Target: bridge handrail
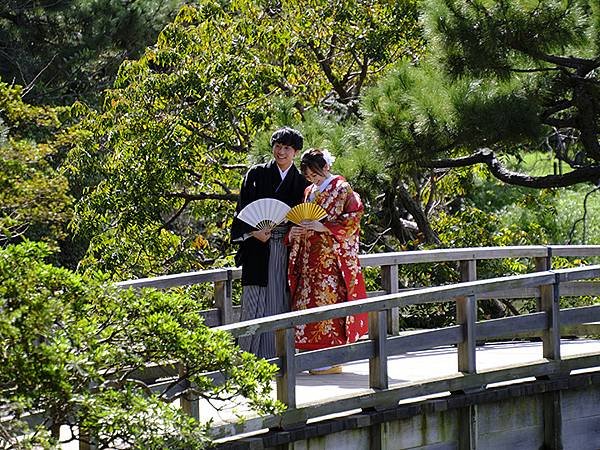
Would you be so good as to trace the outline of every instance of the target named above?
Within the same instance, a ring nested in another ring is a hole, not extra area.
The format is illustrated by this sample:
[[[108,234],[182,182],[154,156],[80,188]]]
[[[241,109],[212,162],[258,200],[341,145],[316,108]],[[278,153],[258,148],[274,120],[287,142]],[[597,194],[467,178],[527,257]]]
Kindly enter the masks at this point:
[[[468,260],[476,260],[510,258],[546,258],[554,256],[600,256],[600,245],[550,245],[548,246],[515,246],[481,247],[409,251],[359,255],[359,259],[363,267],[369,267],[423,263],[446,262]],[[123,281],[115,284],[124,288],[140,288],[144,287],[165,288],[174,287],[206,282],[221,282],[226,281],[230,278],[236,280],[241,278],[241,267],[231,267],[227,268],[214,269]]]
[[[475,261],[474,271],[476,274],[476,264],[478,260],[510,258],[534,258],[537,271],[551,268],[552,256],[600,256],[600,245],[576,245],[570,246],[560,245],[477,247],[396,252],[362,255],[358,256],[363,267],[381,267],[382,286],[380,291],[370,292],[370,297],[384,293],[394,293],[400,291],[397,267],[401,265],[424,263]],[[204,315],[207,326],[218,326],[239,321],[239,307],[233,306],[233,281],[241,279],[241,267],[229,267],[228,268],[214,269],[118,282],[116,285],[122,288],[152,288],[163,289],[209,282],[214,284],[214,308],[205,311]],[[398,334],[400,329],[398,310],[394,309],[389,316],[391,334]],[[504,295],[510,297],[516,293],[507,291]],[[531,292],[527,292],[522,298],[531,296]]]
[[[546,271],[534,273],[452,284],[418,289],[337,304],[323,306],[297,311],[215,327],[218,330],[226,331],[237,337],[301,325],[303,324],[368,312],[382,311],[396,307],[428,303],[444,302],[460,296],[469,296],[505,288],[508,284],[509,288],[525,288],[554,283],[556,279],[557,271]],[[590,273],[590,268],[594,268],[595,276],[600,276],[600,265],[584,268],[586,274]]]

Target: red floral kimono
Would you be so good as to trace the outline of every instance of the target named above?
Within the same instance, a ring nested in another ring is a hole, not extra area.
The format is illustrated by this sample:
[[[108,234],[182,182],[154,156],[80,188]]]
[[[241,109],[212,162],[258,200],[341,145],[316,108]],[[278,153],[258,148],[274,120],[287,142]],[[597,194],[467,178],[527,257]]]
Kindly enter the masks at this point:
[[[327,211],[327,216],[322,223],[330,230],[331,234],[308,231],[305,238],[292,242],[289,260],[288,271],[292,303],[292,310],[300,310],[358,299],[366,298],[366,289],[358,258],[360,223],[364,210],[360,198],[342,176],[335,176],[324,190],[313,200]],[[325,348],[354,342],[368,331],[368,314],[364,313],[355,316],[333,319],[302,325],[296,327],[296,348],[306,350]],[[311,185],[305,189],[305,200],[315,187]]]

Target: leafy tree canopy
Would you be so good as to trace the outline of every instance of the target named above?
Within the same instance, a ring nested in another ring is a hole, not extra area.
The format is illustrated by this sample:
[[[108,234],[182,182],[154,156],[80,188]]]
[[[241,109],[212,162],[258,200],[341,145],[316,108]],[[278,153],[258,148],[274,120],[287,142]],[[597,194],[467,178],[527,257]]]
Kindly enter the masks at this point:
[[[213,264],[227,243],[227,231],[240,180],[240,172],[246,168],[247,156],[258,134],[272,131],[277,125],[299,123],[308,110],[333,97],[342,105],[351,105],[363,85],[373,81],[379,72],[406,53],[417,54],[419,36],[414,2],[313,2],[285,2],[275,5],[268,2],[245,0],[236,2],[204,1],[197,7],[184,7],[174,22],[165,27],[155,44],[138,61],[128,61],[121,66],[114,88],[108,91],[101,112],[81,108],[83,119],[78,128],[83,138],[69,157],[71,179],[82,186],[82,198],[77,207],[76,231],[93,238],[86,264],[105,268],[120,277],[187,270],[205,263]],[[289,99],[294,106],[285,122],[278,122],[278,112]],[[319,54],[328,51],[328,61],[321,61]],[[414,24],[398,29],[403,23]]]
[[[103,89],[111,85],[117,69],[124,59],[138,57],[145,47],[154,42],[159,31],[172,19],[183,2],[182,0],[136,0],[124,2],[120,0],[5,0],[0,5],[0,80],[24,86],[25,100],[35,104],[69,104],[76,99],[95,101]]]
[[[33,106],[22,102],[22,88],[0,83],[0,159],[4,162],[0,174],[0,247],[25,238],[45,241],[50,244],[57,245],[66,237],[66,226],[72,216],[72,199],[69,194],[67,179],[56,170],[58,146],[55,135],[60,134],[62,110],[53,108]]]

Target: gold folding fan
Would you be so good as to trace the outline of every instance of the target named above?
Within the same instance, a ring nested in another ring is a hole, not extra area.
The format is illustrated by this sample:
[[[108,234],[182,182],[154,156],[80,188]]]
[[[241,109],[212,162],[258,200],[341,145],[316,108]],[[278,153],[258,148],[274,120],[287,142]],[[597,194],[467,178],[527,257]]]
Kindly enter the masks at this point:
[[[297,205],[290,209],[286,216],[287,219],[297,225],[299,225],[303,221],[321,220],[327,216],[326,210],[318,204],[310,202],[306,202]]]

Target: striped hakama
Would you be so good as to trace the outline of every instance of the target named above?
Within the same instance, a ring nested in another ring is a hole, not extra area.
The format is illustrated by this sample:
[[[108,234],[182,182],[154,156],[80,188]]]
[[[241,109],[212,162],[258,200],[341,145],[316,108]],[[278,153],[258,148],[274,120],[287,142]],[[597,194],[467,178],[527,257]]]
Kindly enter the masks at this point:
[[[288,227],[276,227],[272,232],[269,241],[268,283],[266,287],[255,285],[248,285],[243,287],[241,306],[241,321],[256,319],[290,311],[287,272],[288,248],[282,243]],[[270,358],[275,357],[275,332],[270,332],[241,337],[237,341],[241,349],[252,353],[262,358]]]

